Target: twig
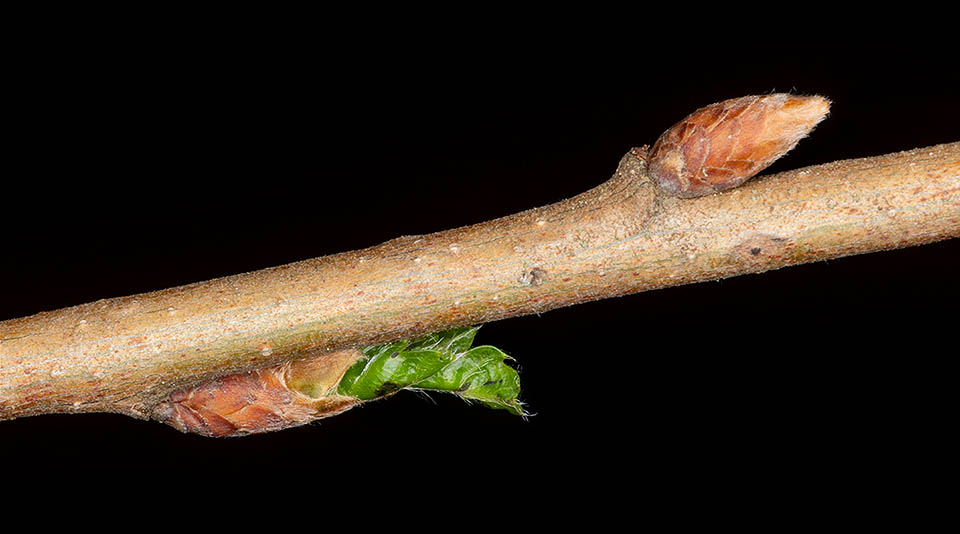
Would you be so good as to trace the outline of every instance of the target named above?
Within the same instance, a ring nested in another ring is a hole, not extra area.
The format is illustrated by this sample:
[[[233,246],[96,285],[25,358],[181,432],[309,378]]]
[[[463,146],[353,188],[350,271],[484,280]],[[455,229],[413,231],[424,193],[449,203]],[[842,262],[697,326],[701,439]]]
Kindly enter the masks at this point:
[[[0,419],[55,412],[117,412],[145,419],[174,391],[212,377],[460,325],[476,324],[629,293],[763,271],[824,259],[909,246],[960,236],[960,142],[869,158],[841,161],[772,175],[721,194],[694,199],[669,198],[651,183],[646,172],[646,149],[635,149],[624,156],[614,176],[602,185],[568,200],[477,225],[421,236],[402,237],[374,247],[145,294],[109,299],[0,323]]]

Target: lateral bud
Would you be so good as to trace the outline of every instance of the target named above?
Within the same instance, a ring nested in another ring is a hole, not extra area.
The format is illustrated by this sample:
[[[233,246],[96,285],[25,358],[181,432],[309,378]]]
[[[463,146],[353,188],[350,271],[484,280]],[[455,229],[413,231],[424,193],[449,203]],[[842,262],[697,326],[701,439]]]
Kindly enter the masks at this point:
[[[668,194],[683,198],[704,196],[739,186],[789,151],[829,113],[830,101],[821,96],[801,96],[779,93],[769,95],[741,97],[712,104],[696,111],[664,132],[656,142],[648,154],[648,172],[653,181]]]
[[[211,437],[231,437],[280,430],[309,423],[315,420],[339,414],[359,404],[358,399],[336,394],[333,390],[346,371],[361,355],[357,350],[348,349],[316,357],[290,362],[269,368],[229,375],[211,380],[195,387],[175,392],[154,411],[155,418],[185,433],[194,433]]]

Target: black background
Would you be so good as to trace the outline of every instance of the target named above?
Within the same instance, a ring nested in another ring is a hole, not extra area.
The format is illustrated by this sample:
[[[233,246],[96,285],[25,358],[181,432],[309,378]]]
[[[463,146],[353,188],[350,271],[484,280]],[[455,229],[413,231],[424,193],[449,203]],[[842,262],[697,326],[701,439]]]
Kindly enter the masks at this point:
[[[7,105],[17,114],[9,168],[3,177],[0,319],[244,272],[491,219],[572,196],[605,180],[628,148],[651,143],[671,124],[702,105],[732,97],[777,91],[824,95],[835,101],[830,117],[770,172],[960,140],[955,45],[912,38],[787,41],[793,29],[768,30],[755,39],[728,42],[719,34],[681,35],[612,27],[606,37],[592,36],[602,27],[569,21],[544,37],[511,27],[509,43],[496,23],[463,35],[459,25],[438,24],[435,33],[359,22],[341,33],[334,18],[317,28],[280,17],[236,23],[211,17],[196,25],[186,16],[166,24],[83,25],[24,41],[18,73],[7,80],[21,95]],[[956,240],[601,301],[485,325],[476,338],[516,356],[531,417],[525,420],[439,396],[401,394],[307,427],[239,439],[211,440],[117,415],[50,415],[0,422],[0,446],[11,477],[88,484],[130,479],[143,489],[171,485],[180,499],[237,491],[245,495],[267,487],[280,494],[305,489],[365,495],[406,490],[438,499],[459,495],[545,512],[580,510],[585,497],[617,507],[720,513],[710,503],[737,499],[776,507],[781,499],[835,506],[863,488],[938,470],[949,425],[955,426],[952,368],[960,244]],[[805,29],[804,39],[814,40],[836,29]]]

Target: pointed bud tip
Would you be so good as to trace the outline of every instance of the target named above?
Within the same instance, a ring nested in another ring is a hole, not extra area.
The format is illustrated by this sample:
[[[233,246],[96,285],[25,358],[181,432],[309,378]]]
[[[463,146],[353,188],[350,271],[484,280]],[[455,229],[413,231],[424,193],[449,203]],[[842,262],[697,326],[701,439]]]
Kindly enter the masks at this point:
[[[788,108],[804,120],[815,125],[824,119],[829,112],[831,104],[830,100],[819,95],[807,96],[786,95],[789,97],[785,100],[784,108]]]
[[[776,116],[781,128],[779,132],[775,129],[771,131],[771,135],[782,135],[790,139],[785,140],[791,149],[801,139],[806,136],[828,115],[831,102],[826,98],[819,96],[802,96],[786,95]]]

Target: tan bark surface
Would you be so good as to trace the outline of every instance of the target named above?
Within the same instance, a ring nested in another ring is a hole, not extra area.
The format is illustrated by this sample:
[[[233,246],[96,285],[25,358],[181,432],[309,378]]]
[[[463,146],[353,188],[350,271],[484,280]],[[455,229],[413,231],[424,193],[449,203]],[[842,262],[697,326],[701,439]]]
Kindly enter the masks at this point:
[[[870,158],[841,161],[754,179],[743,187],[717,195],[685,200],[665,196],[647,179],[642,148],[627,153],[610,181],[571,199],[480,224],[426,235],[403,237],[369,248],[155,292],[109,299],[0,323],[0,419],[52,412],[111,411],[146,418],[170,392],[219,375],[271,365],[340,348],[357,346],[458,325],[475,324],[628,293],[761,271],[823,259],[908,246],[960,236],[960,142]]]

